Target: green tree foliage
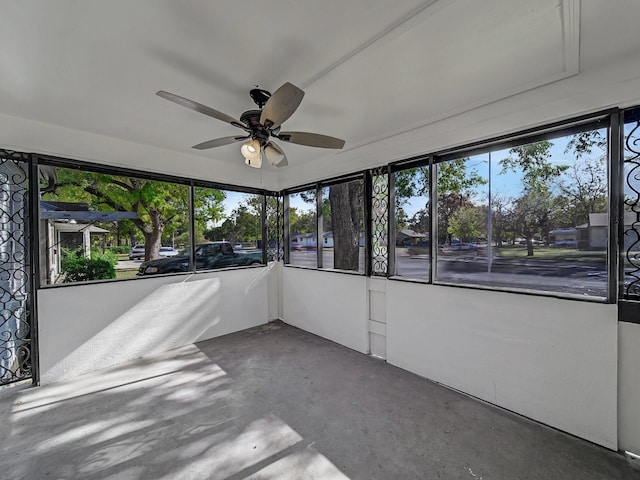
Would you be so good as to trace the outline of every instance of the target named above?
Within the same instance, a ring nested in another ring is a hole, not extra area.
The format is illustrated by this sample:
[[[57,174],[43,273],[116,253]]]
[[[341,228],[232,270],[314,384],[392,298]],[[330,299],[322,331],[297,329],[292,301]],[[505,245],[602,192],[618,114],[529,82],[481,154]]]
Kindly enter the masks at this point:
[[[483,185],[488,182],[478,174],[476,170],[468,168],[466,164],[468,158],[461,158],[455,160],[437,164],[437,185],[438,195],[452,193],[464,193],[471,194],[477,186]]]
[[[547,140],[514,147],[509,151],[510,155],[499,162],[502,167],[501,173],[511,172],[522,173],[522,179],[524,191],[547,192],[549,191],[551,181],[556,179],[565,171],[569,168],[569,165],[555,165],[550,161],[551,157],[550,150],[553,144]]]
[[[245,242],[257,245],[262,233],[261,226],[261,197],[258,204],[252,204],[250,199],[246,199],[236,207],[222,224],[205,232],[205,237],[209,240],[225,240],[234,243],[241,243]],[[259,209],[257,213],[254,207]]]
[[[514,201],[512,212],[515,227],[519,235],[525,238],[527,243],[527,256],[534,256],[533,243],[535,235],[547,236],[553,214],[552,185],[571,166],[562,164],[554,164],[550,161],[552,156],[551,151],[552,143],[547,140],[514,147],[509,152],[509,157],[499,161],[502,167],[501,174],[512,172],[522,174],[523,193]]]
[[[44,199],[72,202],[87,202],[93,210],[100,211],[133,212],[137,214],[137,218],[130,221],[144,237],[145,245],[145,259],[158,258],[163,235],[178,227],[187,230],[189,214],[189,186],[137,178],[116,176],[62,168],[57,168],[57,183],[54,190],[43,195]],[[195,209],[199,218],[217,219],[222,211],[223,192],[208,188],[206,193],[201,193],[196,195]]]
[[[472,207],[473,205],[468,196],[460,193],[451,192],[447,193],[439,194],[437,199],[438,203],[438,243],[441,244],[446,243],[448,238],[450,240],[449,225],[450,219],[459,208]]]
[[[580,158],[566,171],[563,180],[559,182],[560,194],[560,199],[565,205],[562,218],[566,226],[574,226],[589,223],[589,213],[607,213],[608,199],[607,173],[604,155],[594,159]]]
[[[317,231],[317,224],[315,210],[299,211],[294,207],[290,207],[290,233],[311,233]]]
[[[448,232],[454,237],[458,238],[463,242],[471,242],[476,240],[480,235],[483,222],[480,218],[481,212],[478,208],[468,205],[463,207],[456,209],[449,219],[449,223]]]
[[[526,239],[527,243],[527,256],[534,256],[533,241],[536,235],[549,231],[551,223],[552,207],[553,203],[551,198],[543,192],[539,192],[531,189],[516,200],[513,208],[512,215],[516,231]]]

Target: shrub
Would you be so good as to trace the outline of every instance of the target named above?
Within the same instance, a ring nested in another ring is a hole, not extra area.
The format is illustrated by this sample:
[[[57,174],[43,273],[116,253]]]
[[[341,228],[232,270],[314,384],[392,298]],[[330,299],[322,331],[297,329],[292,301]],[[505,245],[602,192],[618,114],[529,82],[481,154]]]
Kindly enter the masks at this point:
[[[67,283],[116,278],[115,266],[117,259],[114,253],[109,252],[101,253],[97,252],[92,252],[92,258],[88,258],[84,257],[82,249],[71,251],[63,249],[63,257],[61,261],[61,269],[63,276],[63,283]]]

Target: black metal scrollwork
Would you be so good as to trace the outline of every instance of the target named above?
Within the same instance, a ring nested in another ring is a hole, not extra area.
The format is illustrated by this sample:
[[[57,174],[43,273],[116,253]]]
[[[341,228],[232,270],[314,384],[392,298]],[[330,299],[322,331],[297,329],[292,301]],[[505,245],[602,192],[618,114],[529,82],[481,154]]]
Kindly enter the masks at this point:
[[[632,212],[632,222],[625,221],[624,242],[626,250],[624,297],[628,299],[640,300],[640,120],[638,120],[632,130],[626,135],[624,160],[625,182],[625,216]]]
[[[27,216],[28,186],[27,167],[28,155],[20,152],[0,150],[0,384],[6,384],[30,378],[32,374],[31,341],[31,330],[29,310],[29,242],[27,232]]]
[[[386,167],[381,167],[372,171],[372,213],[371,224],[372,240],[372,275],[379,276],[386,276],[388,269],[388,257],[389,253],[388,246],[389,196],[389,190],[388,173]]]
[[[284,231],[284,219],[283,196],[274,196],[272,197],[267,197],[267,205],[266,216],[267,222],[268,250],[270,254],[269,261],[281,261],[283,257]]]

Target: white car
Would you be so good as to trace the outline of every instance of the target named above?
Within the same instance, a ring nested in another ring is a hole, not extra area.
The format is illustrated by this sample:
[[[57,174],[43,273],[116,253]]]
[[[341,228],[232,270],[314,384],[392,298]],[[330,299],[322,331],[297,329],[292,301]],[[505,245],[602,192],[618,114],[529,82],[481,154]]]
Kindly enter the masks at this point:
[[[130,250],[129,255],[129,260],[140,259],[144,259],[145,253],[145,245],[143,244],[137,244]]]
[[[180,253],[177,251],[172,247],[160,247],[159,254],[162,257],[172,257],[176,256]]]

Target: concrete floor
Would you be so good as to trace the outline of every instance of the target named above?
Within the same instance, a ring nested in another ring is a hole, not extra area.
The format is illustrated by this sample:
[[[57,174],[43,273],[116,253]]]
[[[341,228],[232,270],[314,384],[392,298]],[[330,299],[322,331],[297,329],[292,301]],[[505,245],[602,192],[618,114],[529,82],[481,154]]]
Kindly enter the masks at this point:
[[[640,476],[621,455],[448,390],[409,373],[284,324],[275,323],[237,333],[56,384],[20,390],[13,388],[0,391],[0,479],[311,479],[552,479],[632,479]]]

